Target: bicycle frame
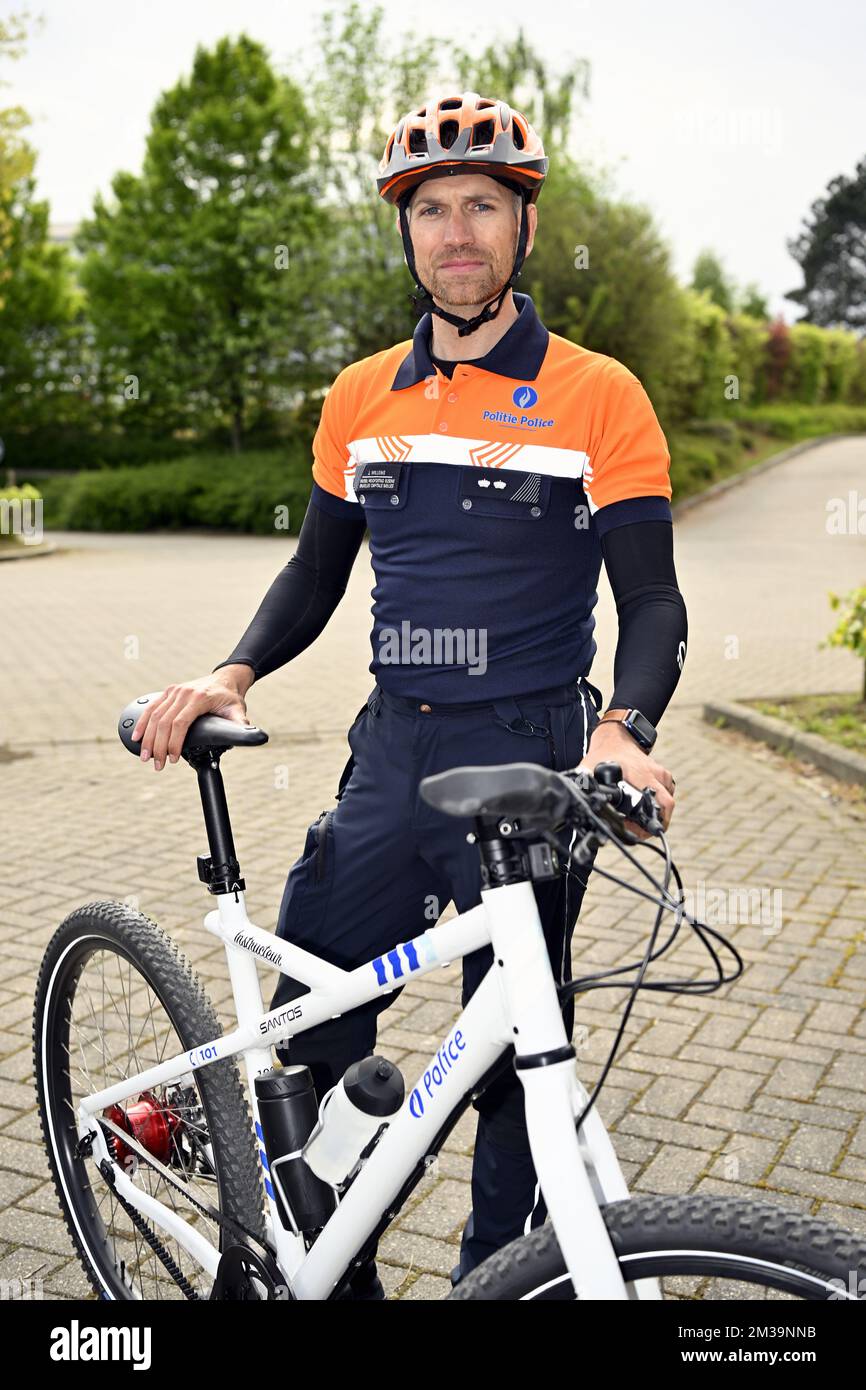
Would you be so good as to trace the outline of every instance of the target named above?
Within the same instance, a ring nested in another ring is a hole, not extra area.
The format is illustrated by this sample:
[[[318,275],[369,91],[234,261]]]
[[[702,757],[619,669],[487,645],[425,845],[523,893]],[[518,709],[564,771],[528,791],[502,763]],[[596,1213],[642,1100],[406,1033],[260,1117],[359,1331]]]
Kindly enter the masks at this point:
[[[627,1198],[628,1190],[609,1137],[594,1107],[577,1136],[575,1121],[588,1097],[576,1075],[531,881],[486,889],[478,906],[350,971],[338,968],[250,923],[242,892],[221,894],[203,923],[225,946],[238,1023],[236,1029],[86,1098],[79,1105],[79,1135],[93,1134],[93,1158],[112,1163],[117,1189],[152,1223],[164,1228],[211,1274],[215,1276],[221,1252],[175,1211],[143,1191],[114,1160],[95,1118],[107,1107],[159,1085],[169,1084],[214,1061],[240,1055],[245,1064],[267,1200],[267,1224],[279,1267],[297,1300],[326,1300],[385,1215],[397,1216],[391,1205],[417,1170],[430,1162],[468,1095],[511,1043],[524,1091],[528,1134],[537,1176],[577,1297],[598,1299],[659,1298],[656,1280],[625,1285],[598,1204]],[[257,1108],[254,1077],[273,1071],[272,1046],[489,944],[493,945],[494,963],[344,1195],[308,1252],[301,1235],[285,1229],[279,1216]],[[256,960],[263,960],[311,988],[309,993],[273,1011],[264,1010]]]

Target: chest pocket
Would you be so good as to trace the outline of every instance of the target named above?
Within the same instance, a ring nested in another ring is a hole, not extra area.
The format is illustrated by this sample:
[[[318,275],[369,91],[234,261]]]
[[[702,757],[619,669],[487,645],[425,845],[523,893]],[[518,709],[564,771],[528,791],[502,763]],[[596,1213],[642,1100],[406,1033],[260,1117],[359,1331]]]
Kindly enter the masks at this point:
[[[356,467],[353,482],[354,491],[360,503],[368,510],[398,511],[406,506],[408,496],[410,469],[406,464],[397,462],[359,462]]]
[[[545,517],[549,507],[551,488],[551,477],[537,473],[489,468],[468,467],[459,469],[457,504],[469,516],[485,516],[532,522]]]

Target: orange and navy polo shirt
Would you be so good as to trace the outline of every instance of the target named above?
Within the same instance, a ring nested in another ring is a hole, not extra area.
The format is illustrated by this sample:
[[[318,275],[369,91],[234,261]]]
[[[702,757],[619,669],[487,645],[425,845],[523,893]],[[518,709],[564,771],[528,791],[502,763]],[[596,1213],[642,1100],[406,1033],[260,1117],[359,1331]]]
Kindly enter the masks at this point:
[[[589,673],[596,647],[593,635],[602,536],[613,527],[646,520],[670,520],[669,454],[663,433],[640,380],[621,363],[548,332],[528,295],[514,294],[519,316],[487,355],[455,365],[450,380],[430,358],[431,315],[419,320],[413,338],[345,367],[326,396],[314,444],[312,504],[338,516],[366,518],[374,574],[371,670],[382,688],[393,694],[446,703],[474,702],[566,685]]]

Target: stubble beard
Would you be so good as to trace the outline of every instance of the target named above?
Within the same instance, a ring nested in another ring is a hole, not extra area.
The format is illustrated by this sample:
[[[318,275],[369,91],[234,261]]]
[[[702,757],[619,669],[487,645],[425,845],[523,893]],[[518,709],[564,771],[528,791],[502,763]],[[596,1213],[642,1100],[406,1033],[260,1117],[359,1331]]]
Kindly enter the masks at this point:
[[[431,292],[436,301],[444,307],[462,307],[483,305],[494,299],[501,290],[507,278],[507,273],[488,263],[464,274],[434,271],[431,278]]]

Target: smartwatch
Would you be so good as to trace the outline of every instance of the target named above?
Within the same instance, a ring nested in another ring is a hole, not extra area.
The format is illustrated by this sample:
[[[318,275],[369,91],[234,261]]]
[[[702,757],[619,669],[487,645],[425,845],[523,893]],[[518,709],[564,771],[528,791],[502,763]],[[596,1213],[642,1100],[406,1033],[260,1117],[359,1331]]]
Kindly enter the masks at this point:
[[[643,750],[649,753],[657,739],[657,730],[647,718],[638,710],[633,708],[628,710],[623,714],[617,711],[607,711],[601,718],[600,722],[620,722]]]

